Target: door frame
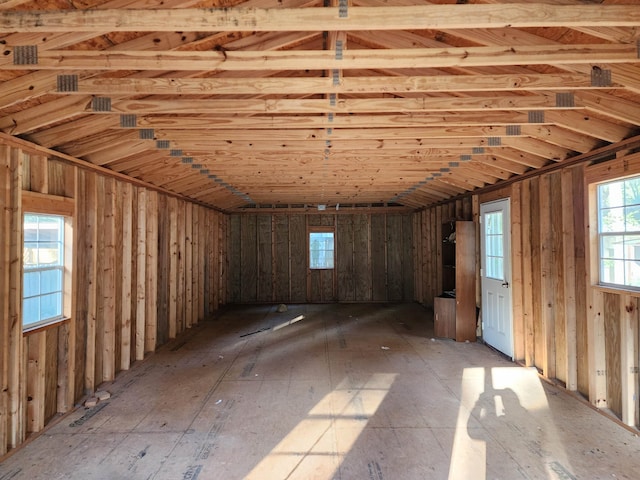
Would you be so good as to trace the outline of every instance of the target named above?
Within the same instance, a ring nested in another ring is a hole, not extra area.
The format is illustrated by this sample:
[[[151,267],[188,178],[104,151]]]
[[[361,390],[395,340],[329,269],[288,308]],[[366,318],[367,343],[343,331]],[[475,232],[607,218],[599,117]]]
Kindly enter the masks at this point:
[[[479,204],[479,219],[480,227],[479,232],[480,254],[480,295],[482,318],[482,337],[485,338],[485,316],[484,311],[485,287],[485,282],[483,281],[485,268],[485,229],[484,214],[489,212],[483,211],[495,204],[502,204],[501,210],[506,212],[506,224],[503,225],[506,241],[503,258],[507,259],[507,266],[504,272],[505,281],[508,282],[509,309],[508,313],[509,317],[509,326],[510,340],[509,344],[510,352],[501,352],[513,359],[515,358],[515,340],[514,336],[515,330],[513,308],[513,291],[512,276],[513,272],[512,263],[513,259],[512,254],[511,209],[511,197],[504,197]],[[494,348],[498,349],[490,344]]]

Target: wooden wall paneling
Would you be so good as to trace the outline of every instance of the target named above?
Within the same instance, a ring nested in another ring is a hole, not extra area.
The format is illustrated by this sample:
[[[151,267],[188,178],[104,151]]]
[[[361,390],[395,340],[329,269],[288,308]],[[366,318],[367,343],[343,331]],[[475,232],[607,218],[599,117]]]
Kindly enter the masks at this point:
[[[198,255],[195,259],[198,270],[198,288],[195,293],[194,302],[197,301],[198,309],[194,318],[194,323],[197,323],[204,318],[205,291],[204,286],[204,280],[206,256],[206,238],[208,234],[205,228],[205,207],[201,206],[197,206],[198,214]]]
[[[193,306],[191,325],[196,325],[200,317],[201,299],[202,260],[201,247],[202,242],[201,219],[201,207],[198,205],[194,205],[193,212],[193,219],[194,225],[192,239],[193,237],[193,252],[192,256],[193,264],[193,287],[192,291],[193,299],[192,298]]]
[[[523,288],[522,256],[523,258],[522,212],[521,183],[516,183],[512,185],[510,201],[511,229],[511,281],[513,324],[514,354],[514,360],[520,361],[524,361],[525,357],[525,321],[523,309],[523,296],[526,292]]]
[[[380,214],[371,214],[371,258],[372,286],[372,301],[387,301],[387,272],[385,243],[386,233],[386,215]]]
[[[476,305],[481,306],[482,302],[481,279],[480,275],[481,267],[481,254],[480,241],[481,229],[476,227],[476,249],[475,253],[476,257]],[[472,220],[476,226],[480,224],[480,200],[478,195],[474,195],[472,198]],[[440,231],[440,235],[437,240],[440,244],[442,236]]]
[[[533,309],[533,276],[532,249],[531,240],[532,236],[531,227],[531,192],[530,188],[531,184],[531,180],[525,180],[520,183],[521,199],[521,238],[522,242],[521,246],[522,282],[522,297],[524,348],[524,364],[532,367],[535,363],[535,325]]]
[[[9,158],[9,147],[5,145],[0,145],[0,456],[6,454],[9,441],[9,397],[8,393],[9,385],[9,344],[10,332],[9,313],[10,291],[10,265],[11,201],[11,174]]]
[[[604,292],[595,289],[591,289],[591,301],[589,307],[590,313],[588,334],[589,356],[589,399],[592,404],[599,408],[607,408],[608,401],[607,396],[607,370],[605,350],[605,323],[604,300]]]
[[[541,234],[540,197],[539,178],[531,178],[530,188],[531,222],[530,226],[532,259],[532,313],[534,332],[534,365],[544,373],[544,375],[548,375],[547,362],[548,364],[545,331],[545,323],[543,322],[542,291]]]
[[[413,231],[412,226],[411,215],[406,214],[401,216],[402,222],[402,234],[401,238],[402,246],[402,275],[403,279],[402,284],[402,301],[411,301],[414,297],[414,263],[413,259],[414,255]]]
[[[205,250],[205,255],[206,259],[205,266],[205,290],[206,294],[205,303],[205,318],[211,318],[215,309],[214,304],[216,301],[216,293],[214,288],[215,268],[215,244],[217,240],[217,229],[214,225],[214,212],[205,209],[205,239],[206,243]]]
[[[621,419],[626,425],[633,426],[638,426],[638,407],[639,403],[638,396],[638,340],[639,326],[638,299],[629,295],[621,295],[620,300],[620,352],[621,366],[620,370],[621,388]]]
[[[153,352],[157,345],[157,303],[158,293],[157,288],[158,264],[158,192],[150,189],[147,193],[146,250],[146,257],[147,261],[146,268],[147,281],[146,290],[145,342],[145,352]]]
[[[423,278],[426,273],[422,264],[423,256],[422,257],[423,249],[422,222],[422,212],[413,213],[413,223],[415,247],[416,247],[414,258],[414,263],[415,267],[414,272],[414,276],[415,292],[414,301],[424,305],[424,287]]]
[[[115,301],[114,318],[114,372],[120,371],[123,328],[122,321],[122,304],[123,302],[121,286],[123,282],[123,230],[122,215],[123,217],[123,182],[114,179],[115,191],[115,206],[113,218],[114,223],[115,241],[114,269],[115,273],[114,278],[114,297]]]
[[[566,331],[565,296],[564,288],[565,282],[565,258],[563,232],[563,216],[555,213],[558,205],[562,208],[562,174],[560,170],[549,175],[549,193],[550,203],[549,207],[551,226],[551,243],[550,247],[551,261],[551,267],[549,271],[551,279],[553,302],[552,314],[553,322],[553,328],[549,333],[552,337],[550,341],[553,345],[555,372],[555,377],[566,384],[567,378],[567,353],[566,344],[567,340]]]
[[[178,266],[178,200],[174,197],[168,197],[169,228],[169,294],[168,323],[168,334],[169,338],[175,338],[178,332],[177,317],[177,306]]]
[[[147,190],[142,187],[136,187],[137,193],[137,241],[136,264],[136,313],[135,346],[135,356],[136,360],[143,360],[145,352],[146,314],[147,306],[146,298],[147,282],[147,254],[146,250],[147,244]]]
[[[177,333],[183,332],[185,328],[185,283],[186,257],[185,253],[186,231],[185,220],[186,202],[180,199],[177,204],[177,222],[176,226],[177,234],[177,258],[178,256],[176,287],[176,329]]]
[[[26,394],[26,380],[25,375],[26,369],[25,342],[23,341],[21,315],[22,300],[22,284],[21,273],[23,242],[23,226],[21,202],[22,169],[23,153],[17,149],[12,147],[8,149],[9,183],[9,200],[8,204],[10,236],[9,247],[9,261],[8,296],[9,300],[8,311],[9,328],[8,369],[8,403],[9,407],[8,432],[8,446],[13,449],[25,440],[26,410],[25,404]]]
[[[290,249],[291,295],[291,302],[296,303],[300,303],[308,301],[307,294],[307,267],[308,263],[307,256],[307,242],[306,219],[305,215],[295,214],[289,217],[289,237]],[[231,247],[230,243],[227,247]]]
[[[562,245],[564,268],[564,310],[565,335],[563,349],[565,353],[566,388],[573,391],[577,390],[577,346],[576,323],[576,285],[575,226],[574,219],[575,215],[574,204],[580,202],[574,198],[573,187],[573,169],[565,169],[561,171],[562,207]]]
[[[69,164],[58,161],[48,160],[46,163],[48,175],[47,184],[47,191],[42,193],[47,193],[52,195],[69,196],[68,194],[66,180],[67,179],[66,170],[73,167]]]
[[[539,200],[538,204],[539,218],[539,232],[540,283],[540,289],[539,310],[541,314],[540,323],[540,329],[536,336],[540,343],[540,357],[536,356],[539,367],[547,378],[555,378],[556,374],[554,330],[555,330],[554,315],[555,302],[553,279],[553,257],[552,246],[551,198],[550,175],[544,175],[539,178]]]
[[[138,254],[137,250],[138,246],[138,188],[132,184],[131,198],[132,210],[130,227],[131,231],[131,316],[130,339],[130,365],[136,360],[136,342],[137,320],[137,308],[138,304],[137,291],[138,277],[137,279],[138,261]]]
[[[101,381],[111,381],[115,379],[116,359],[116,280],[116,221],[115,217],[116,205],[116,187],[114,178],[106,177],[104,181],[104,194],[103,198],[104,212],[104,223],[100,231],[104,233],[104,246],[99,250],[102,254],[102,300],[103,304],[102,311],[102,330],[101,334],[102,340],[102,352],[97,352],[98,357],[102,357],[102,372]]]
[[[257,300],[261,302],[272,302],[274,299],[273,284],[273,237],[274,233],[272,224],[273,220],[272,215],[257,215],[256,219],[257,239],[256,237],[257,247],[257,289]]]
[[[45,425],[55,416],[58,411],[59,365],[59,337],[66,333],[65,328],[67,323],[48,329],[42,332],[45,336],[45,361],[44,365],[45,373],[44,397],[43,401],[44,405],[44,419]]]
[[[603,306],[605,350],[606,379],[607,407],[617,416],[621,419],[622,413],[622,400],[621,395],[622,391],[621,378],[621,334],[620,329],[622,301],[620,295],[612,293],[605,292]]]
[[[442,274],[443,276],[442,267],[442,224],[444,220],[451,220],[447,217],[447,213],[443,218],[443,206],[439,205],[434,208],[435,212],[435,238],[434,242],[435,250],[435,261],[436,295],[439,295],[443,293]]]
[[[95,329],[95,348],[93,352],[94,362],[93,385],[92,392],[103,380],[104,371],[103,366],[105,343],[105,272],[105,262],[109,258],[104,255],[105,243],[105,209],[108,208],[105,201],[105,177],[101,175],[97,175],[96,180],[96,230],[97,228],[96,247],[96,306]],[[86,357],[90,359],[89,352]]]
[[[338,286],[337,291],[338,301],[344,301],[351,302],[355,301],[354,256],[354,228],[352,215],[339,215],[337,219],[337,224],[335,240],[336,256],[336,270]]]
[[[355,300],[360,301],[371,301],[372,297],[371,257],[370,242],[371,215],[361,214],[355,214],[353,218],[354,250],[354,274]]]
[[[122,244],[121,260],[122,267],[120,279],[120,308],[121,326],[120,345],[119,370],[128,370],[131,364],[131,338],[132,316],[132,281],[133,275],[132,264],[134,248],[133,241],[133,185],[124,181],[121,185],[122,214],[121,218]]]
[[[227,260],[229,249],[228,237],[227,234],[229,222],[229,217],[226,215],[218,215],[219,227],[219,241],[218,243],[219,247],[218,252],[219,288],[220,292],[219,301],[220,305],[228,303],[227,283],[228,268],[227,267]]]
[[[388,297],[389,301],[401,301],[403,298],[403,262],[402,217],[398,215],[393,215],[389,214],[387,218],[386,242],[387,262],[387,280]]]
[[[588,325],[587,288],[588,280],[586,251],[589,237],[586,232],[586,200],[584,184],[584,166],[578,166],[571,169],[572,174],[574,209],[574,229],[575,275],[576,345],[577,365],[577,390],[585,396],[589,396],[589,362]]]
[[[273,263],[274,271],[274,301],[279,302],[289,302],[291,298],[290,265],[291,258],[290,253],[289,222],[290,215],[274,215],[273,219],[274,225]]]
[[[429,250],[428,248],[429,270],[429,281],[430,291],[428,300],[431,307],[434,307],[434,298],[440,294],[438,280],[439,278],[437,274],[438,270],[438,260],[437,251],[439,239],[438,236],[439,229],[437,228],[436,213],[435,207],[428,210]]]
[[[156,346],[165,343],[169,337],[169,279],[170,257],[170,216],[167,214],[168,210],[168,198],[164,195],[158,195],[158,224],[157,233],[158,237],[157,242],[157,277],[155,283],[157,287],[156,314]]]
[[[48,186],[49,184],[49,177],[48,158],[43,155],[30,154],[32,155],[28,155],[29,161],[29,186],[28,190],[45,194],[49,192]]]
[[[471,197],[466,197],[463,199],[462,218],[465,220],[473,220],[473,202]]]
[[[186,250],[185,261],[185,328],[190,328],[192,325],[194,307],[193,302],[193,277],[194,273],[193,264],[193,236],[195,232],[193,222],[194,204],[188,202],[186,205],[185,221],[186,233],[185,246]]]
[[[585,289],[588,293],[587,317],[588,375],[589,401],[598,408],[607,408],[607,374],[605,339],[605,331],[604,292],[591,287],[598,283],[598,262],[596,256],[591,254],[591,248],[597,248],[597,212],[593,209],[585,209],[585,217],[588,218],[586,226],[586,252],[585,257],[588,262],[588,274],[585,278]],[[594,204],[596,197],[596,186],[592,184],[585,188],[585,196],[590,204]]]
[[[68,317],[68,321],[59,327],[57,354],[58,371],[57,376],[57,396],[56,407],[58,412],[65,413],[73,407],[76,396],[75,381],[76,362],[75,362],[77,310],[77,297],[79,272],[75,264],[76,253],[79,248],[77,229],[78,193],[78,167],[61,162],[63,166],[64,184],[63,196],[75,199],[73,217],[65,219],[65,266],[63,308],[64,314]]]
[[[241,218],[241,271],[242,279],[241,302],[255,302],[257,299],[257,286],[258,286],[256,269],[257,263],[257,220],[256,215],[243,215]]]
[[[242,246],[241,242],[242,234],[241,215],[230,215],[228,222],[228,243],[231,247],[227,259],[228,297],[228,301],[235,303],[242,301],[241,293],[242,291],[242,268],[241,270]]]
[[[27,433],[39,432],[45,426],[45,384],[46,350],[47,345],[46,338],[46,330],[26,336],[25,340],[27,360],[26,381],[26,388],[27,400],[26,404],[27,416],[27,423],[26,427]]]
[[[95,256],[97,255],[95,238],[97,234],[95,228],[96,220],[95,216],[96,194],[94,173],[79,169],[78,174],[78,197],[83,200],[76,205],[76,228],[77,248],[75,256],[76,263],[75,268],[77,285],[83,287],[76,289],[74,296],[76,300],[76,310],[75,335],[78,340],[75,346],[75,392],[78,397],[85,393],[89,380],[88,370],[94,371],[94,360],[89,360],[88,354],[90,350],[95,348],[95,309],[96,303],[95,292]]]

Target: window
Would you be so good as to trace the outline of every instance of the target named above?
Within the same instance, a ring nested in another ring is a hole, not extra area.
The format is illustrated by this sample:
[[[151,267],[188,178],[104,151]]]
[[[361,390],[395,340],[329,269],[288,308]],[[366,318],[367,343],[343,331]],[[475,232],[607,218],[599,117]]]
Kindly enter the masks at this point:
[[[485,261],[486,277],[504,281],[504,252],[503,211],[498,211],[485,214]]]
[[[640,177],[633,177],[601,184],[597,186],[598,218],[599,279],[601,284],[634,288],[640,290]]]
[[[31,328],[63,318],[64,259],[64,242],[65,220],[63,216],[26,213],[24,217],[23,279],[23,327]]]
[[[310,232],[309,237],[309,249],[310,269],[334,269],[334,232]]]

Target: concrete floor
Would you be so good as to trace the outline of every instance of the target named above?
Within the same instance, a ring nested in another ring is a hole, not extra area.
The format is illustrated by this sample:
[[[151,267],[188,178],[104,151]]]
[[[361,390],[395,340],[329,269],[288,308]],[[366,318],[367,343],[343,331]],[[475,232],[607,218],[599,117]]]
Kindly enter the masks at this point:
[[[243,479],[409,480],[414,479],[637,479],[640,474],[640,438],[559,389],[540,381],[535,370],[517,367],[483,345],[432,339],[432,316],[418,305],[292,305],[286,313],[276,313],[274,305],[224,309],[214,321],[204,322],[120,376],[113,384],[102,386],[112,393],[112,398],[90,409],[79,408],[0,464],[0,479],[169,479],[176,480]]]

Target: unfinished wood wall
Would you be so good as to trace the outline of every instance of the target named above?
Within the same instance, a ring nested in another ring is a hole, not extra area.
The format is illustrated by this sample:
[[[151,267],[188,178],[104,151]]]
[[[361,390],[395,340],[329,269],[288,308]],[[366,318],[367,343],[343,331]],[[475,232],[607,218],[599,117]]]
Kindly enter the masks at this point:
[[[250,302],[281,302],[285,303],[320,302],[410,301],[414,298],[413,235],[410,215],[390,214],[342,214],[255,214],[231,215],[229,219],[228,258],[228,301],[241,303]],[[312,227],[331,227],[335,232],[335,270],[308,270],[307,233]]]
[[[589,210],[587,170],[595,168],[609,171],[616,162],[626,166],[625,175],[640,173],[640,155],[636,155],[591,167],[583,165],[569,167],[517,182],[501,190],[424,210],[413,215],[416,234],[416,300],[428,306],[433,306],[433,298],[441,292],[439,265],[439,229],[443,218],[453,215],[478,222],[479,204],[509,196],[511,209],[512,282],[515,360],[538,368],[543,375],[583,395],[599,408],[607,408],[616,416],[629,425],[638,425],[638,367],[639,363],[638,344],[638,295],[594,286],[597,282],[597,271],[594,278],[589,257]],[[478,269],[476,302],[480,305],[480,282]],[[481,252],[477,236],[477,252]]]
[[[196,204],[66,163],[22,151],[14,146],[0,145],[0,455],[22,443],[30,432],[38,432],[55,413],[67,411],[81,395],[93,393],[102,382],[114,380],[116,374],[178,334],[214,312],[225,299],[226,281],[223,270],[226,233],[226,216]],[[28,207],[23,198],[23,191],[45,193],[44,202],[53,195],[75,200],[75,211],[72,271],[74,281],[71,318],[50,327],[23,334],[21,315],[22,301],[22,214]]]

